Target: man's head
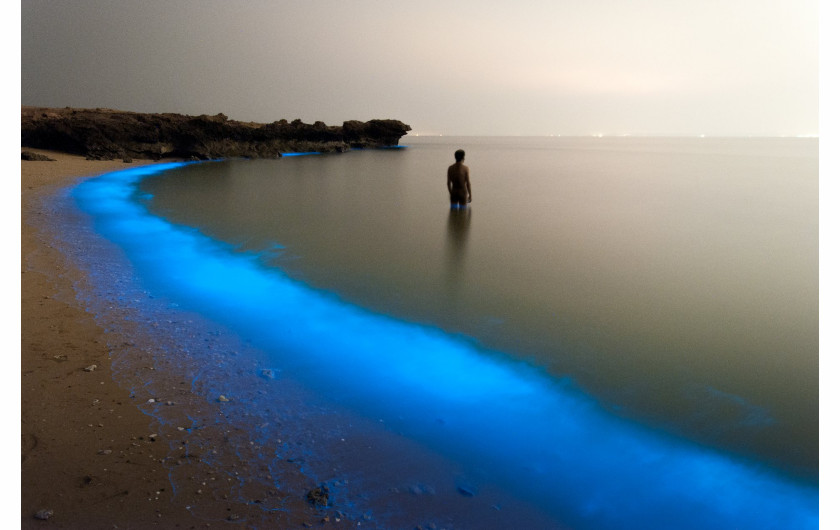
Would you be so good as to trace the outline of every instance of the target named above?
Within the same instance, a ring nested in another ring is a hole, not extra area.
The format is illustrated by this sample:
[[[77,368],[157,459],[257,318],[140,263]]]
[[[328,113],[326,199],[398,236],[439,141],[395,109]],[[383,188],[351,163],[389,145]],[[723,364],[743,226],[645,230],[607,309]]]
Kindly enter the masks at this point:
[[[455,159],[458,163],[459,162],[463,161],[465,157],[465,153],[464,150],[460,149],[455,152]]]

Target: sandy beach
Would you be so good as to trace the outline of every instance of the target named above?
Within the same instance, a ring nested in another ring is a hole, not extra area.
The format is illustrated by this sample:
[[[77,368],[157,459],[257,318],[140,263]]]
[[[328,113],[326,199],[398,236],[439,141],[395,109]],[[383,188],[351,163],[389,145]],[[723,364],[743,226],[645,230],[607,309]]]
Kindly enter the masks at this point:
[[[159,433],[153,419],[142,412],[128,389],[121,388],[111,376],[111,358],[105,335],[89,313],[75,301],[74,284],[83,277],[51,243],[51,234],[44,232],[51,211],[42,208],[42,199],[82,177],[153,162],[94,161],[66,154],[26,149],[45,154],[56,161],[21,161],[21,522],[23,528],[178,528],[252,527],[255,520],[267,520],[257,505],[232,502],[202,494],[200,483],[193,491],[180,494],[176,503],[170,480],[173,440]],[[304,527],[326,523],[324,514],[308,504],[302,493],[292,487],[283,515],[273,516],[271,527]],[[202,519],[193,515],[191,508],[204,504]]]

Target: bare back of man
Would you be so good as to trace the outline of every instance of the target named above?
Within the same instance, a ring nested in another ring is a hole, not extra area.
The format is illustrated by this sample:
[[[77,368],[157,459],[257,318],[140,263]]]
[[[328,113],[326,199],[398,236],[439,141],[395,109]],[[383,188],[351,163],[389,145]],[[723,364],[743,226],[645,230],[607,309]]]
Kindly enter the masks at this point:
[[[449,167],[447,173],[447,185],[449,192],[451,205],[456,206],[464,206],[471,202],[472,196],[469,175],[469,168],[463,162],[465,156],[463,150],[458,150],[455,154],[456,162]]]

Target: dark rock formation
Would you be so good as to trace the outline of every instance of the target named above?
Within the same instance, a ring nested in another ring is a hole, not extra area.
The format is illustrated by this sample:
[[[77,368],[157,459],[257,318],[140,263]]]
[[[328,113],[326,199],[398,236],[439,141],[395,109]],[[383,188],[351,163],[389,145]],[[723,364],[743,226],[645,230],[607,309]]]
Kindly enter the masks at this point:
[[[319,486],[308,491],[306,497],[307,501],[317,506],[328,506],[329,502],[329,488],[326,486]]]
[[[306,125],[300,119],[289,122],[282,120],[267,124],[231,121],[224,114],[193,116],[174,114],[149,114],[100,109],[63,109],[22,107],[21,132],[21,146],[83,155],[92,159],[151,159],[170,158],[205,159],[230,157],[277,158],[283,153],[300,152],[342,152],[352,148],[387,147],[398,145],[399,139],[412,129],[398,120],[347,121],[341,126],[328,126],[321,121]]]
[[[32,161],[54,161],[56,160],[45,155],[36,153],[29,151],[21,151],[21,160]]]

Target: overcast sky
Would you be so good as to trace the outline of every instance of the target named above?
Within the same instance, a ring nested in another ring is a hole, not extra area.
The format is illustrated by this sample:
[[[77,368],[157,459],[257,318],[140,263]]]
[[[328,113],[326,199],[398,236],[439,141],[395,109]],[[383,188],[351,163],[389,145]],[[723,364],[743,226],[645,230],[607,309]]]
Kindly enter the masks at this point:
[[[121,0],[21,0],[21,103],[39,106],[104,107],[141,112],[224,113],[232,119],[263,122],[294,118],[338,124],[349,119],[395,118],[412,125],[413,133],[457,135],[579,135],[600,134],[817,135],[819,123],[818,0],[669,0],[439,1]]]

